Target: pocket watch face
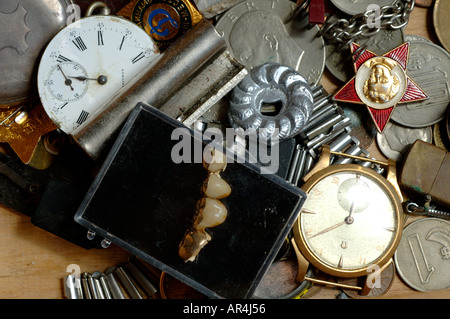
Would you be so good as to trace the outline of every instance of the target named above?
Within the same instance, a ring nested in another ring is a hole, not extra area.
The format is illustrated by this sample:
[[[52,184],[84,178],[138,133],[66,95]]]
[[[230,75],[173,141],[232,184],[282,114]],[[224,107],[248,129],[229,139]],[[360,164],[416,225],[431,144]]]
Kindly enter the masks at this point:
[[[145,31],[127,20],[113,16],[91,16],[77,21],[71,24],[58,33],[50,42],[43,54],[38,71],[38,85],[39,95],[43,106],[49,116],[61,130],[69,134],[73,134],[87,124],[94,114],[102,109],[103,105],[126,86],[131,85],[139,79],[138,74],[142,74],[158,54],[158,50],[154,42]]]
[[[395,245],[398,244],[399,222],[399,208],[391,190],[386,186],[387,181],[382,181],[373,174],[368,175],[358,170],[350,171],[343,170],[325,175],[313,182],[307,192],[308,196],[302,208],[297,224],[300,241],[299,245],[308,260],[318,268],[330,274],[345,277],[360,275],[364,275],[367,268],[372,265],[377,264],[393,254]]]

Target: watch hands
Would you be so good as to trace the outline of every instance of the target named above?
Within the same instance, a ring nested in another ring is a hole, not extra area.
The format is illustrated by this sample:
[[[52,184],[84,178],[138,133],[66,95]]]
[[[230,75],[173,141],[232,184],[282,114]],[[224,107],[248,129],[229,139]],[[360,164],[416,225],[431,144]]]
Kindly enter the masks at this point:
[[[352,216],[353,213],[355,209],[355,201],[352,201],[352,203],[349,211],[349,215],[343,221],[339,223],[329,227],[309,237],[309,239],[310,239],[325,233],[337,228],[345,224],[352,224],[354,220],[354,219]]]
[[[69,79],[67,77],[64,73],[61,67],[60,66],[59,64],[57,67],[60,71],[64,77],[65,79],[65,85],[70,87],[72,91],[74,90],[72,86],[72,81]]]
[[[353,200],[349,211],[349,215],[344,219],[345,223],[349,224],[353,223],[354,219],[352,216],[353,212],[354,214],[355,208],[355,201]]]
[[[342,221],[344,222],[341,222],[337,224],[327,228],[317,233],[312,236],[308,237],[310,239],[325,233],[341,226],[347,223],[345,222],[347,221]]]
[[[97,78],[90,78],[83,76],[69,76],[69,78],[72,78],[81,81],[91,80],[96,81],[100,84],[103,85],[107,83],[107,77],[103,75],[101,75]]]

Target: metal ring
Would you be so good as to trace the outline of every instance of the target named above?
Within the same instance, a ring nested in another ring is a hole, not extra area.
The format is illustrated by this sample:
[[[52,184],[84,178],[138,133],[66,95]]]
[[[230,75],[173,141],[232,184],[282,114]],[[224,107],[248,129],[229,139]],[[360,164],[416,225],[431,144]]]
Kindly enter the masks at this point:
[[[275,63],[270,62],[254,68],[248,74],[233,90],[230,97],[230,107],[228,113],[230,124],[236,129],[240,128],[244,130],[250,129],[259,130],[259,137],[267,139],[268,137],[277,138],[280,140],[289,138],[297,134],[306,123],[313,109],[313,98],[311,89],[306,79],[293,69],[289,67]],[[282,107],[278,114],[272,116],[262,114],[261,109],[264,104],[276,103],[281,101]],[[280,129],[276,135],[275,129]]]

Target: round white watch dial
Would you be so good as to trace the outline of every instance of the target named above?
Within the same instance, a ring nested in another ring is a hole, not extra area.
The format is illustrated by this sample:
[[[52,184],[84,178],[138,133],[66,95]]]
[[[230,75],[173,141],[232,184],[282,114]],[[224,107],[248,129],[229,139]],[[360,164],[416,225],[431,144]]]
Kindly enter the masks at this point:
[[[101,111],[103,105],[127,86],[131,85],[139,79],[139,75],[148,70],[152,62],[159,54],[158,49],[151,37],[143,30],[131,22],[116,16],[105,16],[97,15],[84,18],[71,24],[59,32],[50,42],[44,52],[38,69],[38,91],[43,106],[49,116],[61,130],[69,134],[73,134],[89,122],[95,113]]]
[[[82,98],[86,92],[88,87],[88,81],[73,81],[73,74],[86,77],[88,76],[87,71],[77,63],[71,62],[66,62],[55,65],[50,71],[47,78],[46,83],[48,90],[52,95],[53,99],[63,102],[73,102]],[[68,78],[66,74],[70,74]]]
[[[365,268],[377,262],[393,244],[398,222],[394,201],[379,182],[368,176],[353,172],[338,172],[327,176],[316,183],[309,191],[300,216],[300,227],[302,236],[306,245],[317,259],[328,266],[337,269],[352,270]]]

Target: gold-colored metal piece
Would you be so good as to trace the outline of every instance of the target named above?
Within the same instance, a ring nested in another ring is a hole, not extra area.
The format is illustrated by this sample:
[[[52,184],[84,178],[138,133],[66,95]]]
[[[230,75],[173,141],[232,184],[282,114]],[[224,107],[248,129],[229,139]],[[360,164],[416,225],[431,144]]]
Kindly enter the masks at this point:
[[[308,277],[306,276],[307,270],[308,272],[309,263],[304,257],[299,250],[296,244],[294,239],[290,239],[297,258],[298,265],[298,269],[296,279],[297,283],[306,280],[313,283],[330,286],[343,288],[345,289],[360,290],[364,289],[361,287],[352,285],[348,285],[340,283],[331,282]]]
[[[41,105],[33,105],[25,104],[18,108],[17,107],[3,108],[0,109],[0,142],[8,143],[12,149],[18,156],[23,163],[28,164],[32,158],[37,146],[42,136],[58,128],[55,125],[52,121],[51,121]]]
[[[154,40],[161,52],[163,51],[182,34],[190,29],[203,19],[202,15],[189,0],[133,0],[118,12],[119,15],[129,19],[147,32]]]
[[[450,190],[450,185],[448,181],[450,180],[450,153],[436,146],[418,139],[411,147],[409,151],[404,158],[402,167],[400,173],[399,183],[404,191],[414,197],[421,196],[430,195],[435,203],[446,207],[450,207],[450,200],[449,196]]]
[[[395,162],[392,161],[384,162],[357,156],[349,156],[348,154],[336,152],[330,152],[328,144],[322,148],[322,154],[317,164],[310,173],[305,176],[305,184],[301,187],[307,194],[319,181],[330,175],[343,172],[352,172],[357,174],[366,176],[377,182],[381,186],[392,201],[395,212],[397,223],[392,242],[378,258],[375,264],[381,267],[390,260],[401,238],[403,223],[403,219],[402,196],[399,196],[399,189],[395,179]],[[309,247],[304,238],[301,230],[300,215],[294,224],[293,229],[295,241],[301,253],[306,259],[310,263],[318,269],[326,273],[334,276],[346,278],[357,277],[367,275],[368,267],[363,267],[356,269],[342,269],[338,267],[333,267],[322,262]],[[346,156],[364,161],[370,161],[384,166],[388,168],[388,178],[385,178],[373,170],[359,165],[353,164],[330,165],[330,154],[337,155]]]
[[[450,20],[448,19],[448,15],[450,12],[450,2],[447,0],[436,0],[435,3],[433,13],[433,20],[434,28],[439,39],[443,47],[450,53],[450,35],[448,31],[450,28]]]
[[[400,80],[392,71],[397,64],[394,60],[381,57],[376,57],[365,62],[365,66],[370,69],[369,78],[365,81],[363,91],[366,97],[373,102],[378,103],[385,103],[391,101],[396,96],[400,89]]]

